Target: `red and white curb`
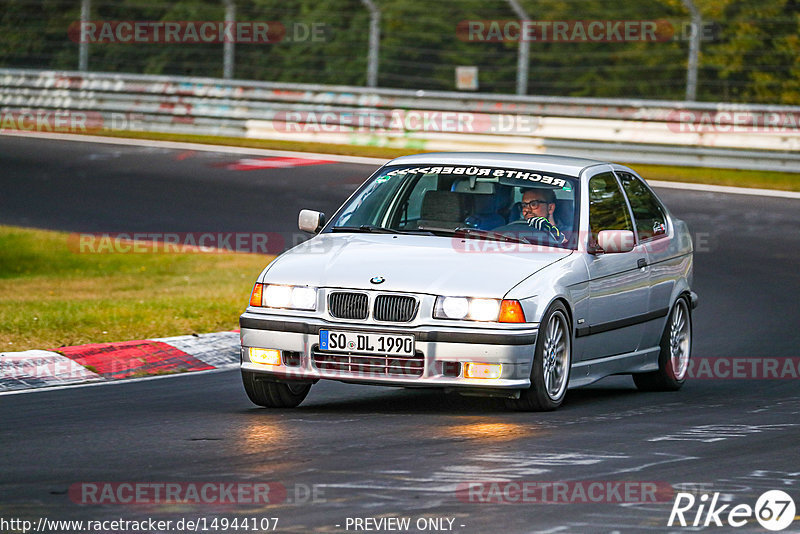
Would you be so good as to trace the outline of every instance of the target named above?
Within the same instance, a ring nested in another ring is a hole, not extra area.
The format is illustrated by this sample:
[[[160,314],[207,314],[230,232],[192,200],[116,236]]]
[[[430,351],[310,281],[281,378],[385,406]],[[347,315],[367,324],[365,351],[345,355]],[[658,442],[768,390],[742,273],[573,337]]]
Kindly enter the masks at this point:
[[[240,170],[245,171],[252,170],[282,168],[292,168],[300,166],[310,166],[337,163],[329,159],[317,159],[305,157],[275,157],[265,158],[253,158],[241,159],[227,166],[228,170]]]
[[[35,350],[0,353],[0,394],[34,388],[69,385],[88,382],[99,382],[148,377],[196,371],[204,371],[234,367],[239,364],[241,347],[239,333],[234,331],[112,343],[91,344],[59,348],[55,351]]]

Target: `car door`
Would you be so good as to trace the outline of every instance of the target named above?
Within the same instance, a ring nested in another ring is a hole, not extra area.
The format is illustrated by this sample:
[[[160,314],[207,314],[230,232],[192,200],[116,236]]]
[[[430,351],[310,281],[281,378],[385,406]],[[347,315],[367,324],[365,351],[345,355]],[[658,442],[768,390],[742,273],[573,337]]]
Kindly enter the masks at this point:
[[[685,269],[686,257],[676,257],[676,248],[669,243],[674,233],[671,229],[666,210],[654,194],[641,178],[630,172],[615,170],[632,210],[638,240],[647,256],[649,280],[648,314],[652,319],[645,324],[642,347],[653,347],[659,344],[664,325],[664,319],[668,314],[677,275]]]
[[[648,311],[649,287],[647,255],[643,246],[637,242],[632,251],[621,253],[595,253],[586,255],[588,275],[588,302],[581,317],[576,317],[576,338],[582,338],[583,359],[591,359],[628,353],[636,350],[639,346],[644,329],[643,321]],[[603,230],[634,230],[630,209],[614,172],[608,171],[592,176],[588,182],[589,212],[589,249],[596,245],[596,235]]]

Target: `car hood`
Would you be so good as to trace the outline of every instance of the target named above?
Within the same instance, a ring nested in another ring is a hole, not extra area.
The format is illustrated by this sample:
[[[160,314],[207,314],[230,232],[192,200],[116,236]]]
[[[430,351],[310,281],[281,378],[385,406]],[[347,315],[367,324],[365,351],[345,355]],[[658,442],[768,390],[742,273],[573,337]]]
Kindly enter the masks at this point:
[[[346,233],[321,234],[283,254],[269,266],[262,281],[270,283],[308,285],[322,287],[378,289],[390,291],[500,298],[521,281],[543,268],[568,256],[573,251],[529,246],[504,242],[443,237],[406,235]],[[381,277],[385,280],[378,285],[370,282],[375,277]]]

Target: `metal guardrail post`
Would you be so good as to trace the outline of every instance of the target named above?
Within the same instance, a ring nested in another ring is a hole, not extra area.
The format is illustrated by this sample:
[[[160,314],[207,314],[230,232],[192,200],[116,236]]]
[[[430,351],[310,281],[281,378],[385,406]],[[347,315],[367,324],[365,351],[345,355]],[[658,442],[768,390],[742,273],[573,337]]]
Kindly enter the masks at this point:
[[[380,11],[376,4],[371,0],[361,0],[370,12],[369,52],[368,53],[367,84],[370,87],[377,87],[378,70],[380,34]]]
[[[530,18],[517,0],[507,0],[517,16],[520,20],[520,38],[518,48],[517,81],[516,94],[521,95],[527,94],[530,42],[524,38],[522,27],[522,23]]]
[[[223,44],[223,79],[230,79],[233,77],[235,56],[234,42],[226,39]],[[225,22],[226,26],[234,24],[236,17],[236,10],[234,0],[224,0],[225,8]]]
[[[692,0],[683,0],[683,4],[687,8],[691,15],[691,21],[692,27],[687,68],[686,101],[695,101],[697,88],[698,64],[701,38],[702,24],[702,17]]]
[[[91,0],[82,0],[81,4],[79,42],[79,63],[78,70],[84,72],[88,70],[88,49],[89,43],[82,38],[84,25],[88,22],[90,16],[91,4]]]

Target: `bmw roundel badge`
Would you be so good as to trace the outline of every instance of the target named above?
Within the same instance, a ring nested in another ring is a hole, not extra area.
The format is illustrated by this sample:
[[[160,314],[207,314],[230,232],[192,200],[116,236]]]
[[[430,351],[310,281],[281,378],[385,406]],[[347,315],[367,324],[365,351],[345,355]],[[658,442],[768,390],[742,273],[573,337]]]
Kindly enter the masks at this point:
[[[373,284],[380,284],[384,282],[385,280],[385,278],[381,276],[376,276],[372,278],[371,278],[370,282]]]

